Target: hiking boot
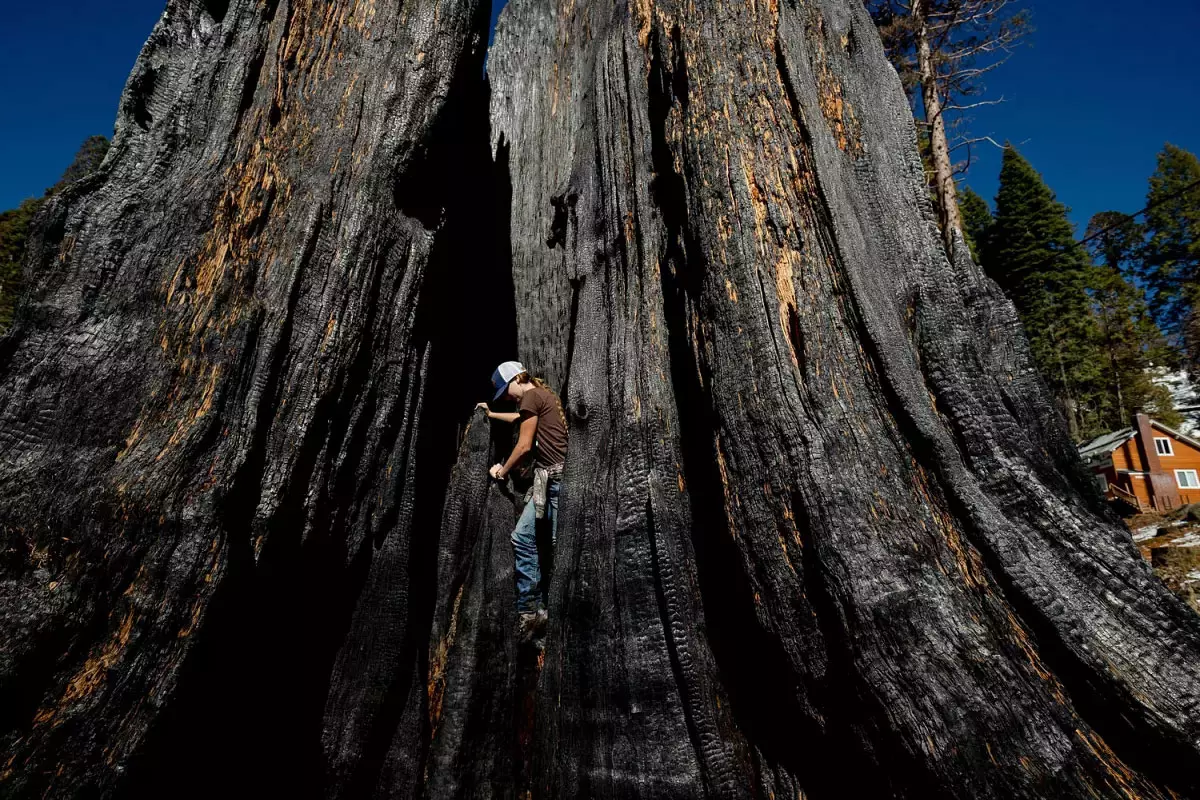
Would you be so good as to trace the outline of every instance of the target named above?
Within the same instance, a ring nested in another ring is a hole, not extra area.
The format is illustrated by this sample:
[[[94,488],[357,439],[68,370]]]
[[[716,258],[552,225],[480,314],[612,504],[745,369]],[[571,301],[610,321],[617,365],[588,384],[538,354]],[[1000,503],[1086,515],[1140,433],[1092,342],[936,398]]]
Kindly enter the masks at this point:
[[[548,621],[548,615],[545,609],[540,609],[535,612],[522,612],[518,614],[517,637],[518,642],[524,644],[530,643],[536,638],[540,638],[544,632]]]
[[[538,626],[538,612],[519,612],[516,633],[516,638],[519,644],[526,644],[532,641],[533,637]]]
[[[544,608],[540,608],[536,613],[534,636],[534,641],[540,645],[543,643],[544,637],[548,623],[548,611]]]

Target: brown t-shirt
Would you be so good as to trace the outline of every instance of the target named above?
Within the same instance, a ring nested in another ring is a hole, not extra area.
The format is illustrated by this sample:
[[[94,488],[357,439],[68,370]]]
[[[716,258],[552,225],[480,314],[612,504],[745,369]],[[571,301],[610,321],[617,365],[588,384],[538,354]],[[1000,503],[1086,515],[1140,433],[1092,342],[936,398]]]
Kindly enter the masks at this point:
[[[537,455],[536,462],[538,466],[547,467],[565,462],[567,447],[567,432],[564,419],[556,398],[549,390],[534,385],[521,396],[519,407],[522,421],[530,415],[536,416],[538,420],[536,432]]]

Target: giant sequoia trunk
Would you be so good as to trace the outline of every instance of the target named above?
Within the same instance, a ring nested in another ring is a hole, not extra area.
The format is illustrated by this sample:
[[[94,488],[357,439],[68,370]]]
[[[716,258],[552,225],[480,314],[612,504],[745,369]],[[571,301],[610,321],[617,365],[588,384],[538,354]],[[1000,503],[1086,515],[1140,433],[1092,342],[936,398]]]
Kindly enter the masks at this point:
[[[491,165],[480,47],[487,11],[471,0],[412,3],[172,0],[128,83],[113,149],[100,173],[58,195],[38,221],[33,290],[0,352],[0,515],[6,547],[0,610],[0,704],[7,752],[0,783],[6,796],[155,796],[257,791],[331,797],[1171,796],[1200,795],[1200,623],[1151,574],[1088,484],[1033,368],[1012,308],[969,260],[947,261],[924,189],[911,115],[865,12],[855,0],[603,3],[511,0],[491,53]],[[451,474],[455,429],[493,359],[518,355],[562,392],[571,438],[550,591],[550,622],[544,654],[512,641],[512,497],[484,478],[505,431],[471,423]]]
[[[486,94],[481,83],[488,8],[476,0],[393,3],[296,0],[170,0],[126,84],[113,146],[100,171],[56,196],[40,219],[28,268],[35,286],[12,333],[0,343],[0,521],[5,539],[0,686],[6,794],[17,796],[214,793],[362,796],[380,777],[400,796],[416,790],[425,735],[423,662],[432,611],[437,519],[463,397],[459,375],[486,374],[493,359],[506,353],[502,315],[489,321],[468,305],[496,273],[468,244],[488,238],[472,215],[488,204]],[[462,338],[484,334],[459,362]]]
[[[512,177],[513,272],[520,353],[565,389],[572,430],[551,606],[554,619],[540,684],[532,786],[554,795],[681,796],[808,793],[814,796],[1159,796],[1200,793],[1200,624],[1159,586],[1086,481],[1034,371],[1011,306],[968,259],[947,263],[924,191],[912,118],[864,9],[850,0],[590,3],[511,0],[490,57],[493,140]]]

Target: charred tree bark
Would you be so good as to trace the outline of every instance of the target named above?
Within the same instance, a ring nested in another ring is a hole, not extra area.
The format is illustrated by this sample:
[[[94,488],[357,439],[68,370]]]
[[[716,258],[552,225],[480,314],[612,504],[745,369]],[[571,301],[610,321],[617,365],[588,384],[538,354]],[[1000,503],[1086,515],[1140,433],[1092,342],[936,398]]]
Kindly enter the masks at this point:
[[[948,262],[923,185],[911,114],[861,4],[844,0],[599,4],[513,0],[503,13],[490,60],[494,147],[507,154],[512,184],[513,271],[521,355],[565,389],[572,430],[551,605],[551,634],[540,684],[532,787],[544,796],[738,796],[803,792],[811,796],[1160,797],[1200,792],[1200,624],[1155,579],[1088,483],[1034,369],[1012,308],[966,256]]]
[[[0,342],[0,524],[6,550],[0,608],[0,708],[5,756],[0,773],[5,796],[209,796],[221,792],[300,796],[410,795],[420,781],[427,726],[424,656],[433,606],[437,522],[455,434],[474,386],[461,381],[510,351],[495,297],[487,234],[476,209],[489,207],[486,93],[481,79],[488,10],[476,0],[433,0],[413,3],[170,0],[124,91],[114,144],[100,172],[56,195],[39,221],[30,276],[36,284],[13,331]]]
[[[515,797],[521,777],[518,742],[529,726],[521,724],[524,707],[531,698],[531,677],[537,677],[536,656],[528,649],[519,648],[513,636],[515,593],[510,536],[516,521],[514,499],[488,478],[487,468],[496,461],[485,420],[479,417],[468,428],[448,490],[439,544],[438,577],[439,594],[434,616],[428,680],[431,745],[425,795],[429,797]]]
[[[123,797],[265,793],[304,797],[1164,797],[1200,795],[1200,622],[1157,582],[1091,487],[1034,370],[1013,309],[958,246],[948,262],[923,182],[911,114],[864,10],[856,0],[599,3],[511,0],[490,54],[491,122],[481,75],[485,11],[473,0],[389,4],[178,0],[170,4],[128,83],[113,149],[99,173],[57,195],[37,223],[33,292],[0,348],[0,528],[5,538],[0,650],[4,796]],[[485,474],[510,431],[469,424],[451,472],[456,430],[493,362],[516,354],[561,391],[571,427],[545,653],[515,644],[510,533],[518,503]]]

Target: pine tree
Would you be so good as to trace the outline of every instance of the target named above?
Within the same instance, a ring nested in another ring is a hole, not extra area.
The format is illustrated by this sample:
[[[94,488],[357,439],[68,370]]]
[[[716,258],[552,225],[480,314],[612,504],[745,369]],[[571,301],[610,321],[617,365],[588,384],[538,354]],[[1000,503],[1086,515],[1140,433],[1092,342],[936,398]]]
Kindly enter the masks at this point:
[[[44,198],[57,193],[71,183],[93,172],[100,164],[107,153],[110,142],[105,136],[90,136],[81,145],[71,163],[57,182],[46,190],[42,198],[31,198],[24,201],[16,208],[0,213],[0,334],[4,333],[10,325],[16,297],[21,278],[21,263],[23,259],[30,222],[44,202]]]
[[[1168,143],[1158,157],[1157,168],[1149,181],[1145,229],[1147,238],[1139,273],[1150,291],[1151,309],[1163,330],[1182,346],[1193,366],[1200,362],[1200,337],[1188,334],[1197,327],[1195,309],[1200,298],[1200,161],[1193,153]]]
[[[994,220],[988,235],[983,257],[984,266],[1014,302],[1029,338],[1034,359],[1065,416],[1072,435],[1078,440],[1102,431],[1107,426],[1103,417],[1103,356],[1098,325],[1092,311],[1089,289],[1095,282],[1095,270],[1085,249],[1076,242],[1065,205],[1061,204],[1039,174],[1011,145],[1004,152]]]
[[[1151,318],[1142,292],[1117,271],[1106,266],[1096,267],[1092,294],[1098,332],[1098,343],[1105,356],[1103,371],[1106,392],[1099,409],[1105,427],[1112,429],[1127,425],[1131,414],[1142,410],[1168,425],[1176,425],[1182,420],[1174,409],[1169,391],[1153,383],[1148,369],[1169,362],[1169,350],[1163,336]]]
[[[1142,249],[1144,228],[1133,219],[1117,212],[1102,212],[1091,217],[1086,238],[1093,240],[1089,250],[1096,264],[1092,289],[1093,310],[1097,320],[1101,347],[1105,354],[1105,381],[1108,392],[1101,413],[1112,429],[1126,424],[1133,411],[1145,411],[1168,425],[1177,424],[1182,420],[1174,409],[1169,391],[1153,383],[1149,369],[1156,366],[1170,366],[1177,363],[1177,357],[1151,315],[1143,290],[1125,277],[1135,272]]]
[[[969,187],[964,187],[960,195],[960,207],[963,225],[963,232],[975,262],[982,264],[982,255],[988,232],[993,222],[991,211],[984,199]]]

